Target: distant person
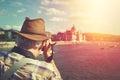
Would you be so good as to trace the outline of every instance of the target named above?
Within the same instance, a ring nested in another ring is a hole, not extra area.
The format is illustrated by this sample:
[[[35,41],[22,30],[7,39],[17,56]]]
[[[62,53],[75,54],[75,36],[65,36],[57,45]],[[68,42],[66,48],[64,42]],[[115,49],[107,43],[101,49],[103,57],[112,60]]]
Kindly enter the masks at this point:
[[[61,76],[54,62],[50,53],[51,49],[51,41],[50,37],[46,36],[45,25],[45,23],[43,19],[42,18],[34,19],[30,19],[27,17],[24,22],[20,32],[13,32],[18,35],[16,43],[17,45],[6,54],[4,54],[0,53],[0,80],[62,80]],[[42,56],[42,54],[43,55],[43,59]],[[42,53],[43,50],[43,54]]]

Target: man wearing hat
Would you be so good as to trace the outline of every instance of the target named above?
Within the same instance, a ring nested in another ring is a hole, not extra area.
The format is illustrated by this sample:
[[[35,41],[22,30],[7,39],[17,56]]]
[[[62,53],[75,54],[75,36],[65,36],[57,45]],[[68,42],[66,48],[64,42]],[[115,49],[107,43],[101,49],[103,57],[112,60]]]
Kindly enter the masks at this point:
[[[62,80],[61,76],[57,68],[52,59],[52,57],[50,53],[51,47],[49,40],[50,40],[50,36],[49,38],[46,34],[45,27],[45,23],[43,19],[41,18],[36,19],[32,19],[32,20],[27,17],[24,22],[20,32],[13,32],[18,35],[16,43],[17,43],[17,47],[16,45],[12,50],[8,51],[6,55],[1,53],[0,56],[0,80]],[[42,50],[43,52],[43,58],[45,59],[42,59]]]

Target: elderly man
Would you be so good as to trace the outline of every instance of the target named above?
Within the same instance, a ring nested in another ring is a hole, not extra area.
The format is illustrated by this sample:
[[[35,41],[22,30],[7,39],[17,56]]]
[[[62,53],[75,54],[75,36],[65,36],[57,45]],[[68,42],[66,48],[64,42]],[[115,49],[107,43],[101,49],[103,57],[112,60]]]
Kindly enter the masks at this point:
[[[45,23],[43,19],[41,18],[36,19],[32,19],[32,20],[27,17],[24,22],[20,32],[13,32],[18,35],[18,37],[16,41],[17,45],[12,50],[7,53],[7,55],[1,54],[0,55],[0,80],[62,80],[61,76],[54,62],[50,53],[51,48],[50,41],[50,37],[46,36],[45,25]],[[43,52],[43,59],[42,56],[42,50]]]

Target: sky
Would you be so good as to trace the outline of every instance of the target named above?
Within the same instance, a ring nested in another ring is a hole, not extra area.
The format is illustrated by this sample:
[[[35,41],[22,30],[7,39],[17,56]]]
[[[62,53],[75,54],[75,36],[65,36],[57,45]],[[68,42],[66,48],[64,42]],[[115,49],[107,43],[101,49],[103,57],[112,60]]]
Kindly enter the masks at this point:
[[[28,17],[32,19],[39,18],[43,18],[45,21],[46,30],[52,33],[52,34],[56,34],[58,32],[65,32],[66,30],[70,30],[73,25],[77,28],[76,29],[84,33],[87,32],[103,33],[107,34],[111,34],[120,35],[120,0],[0,0],[0,27],[4,29],[12,29],[19,30],[19,32],[21,28],[25,19],[25,17]]]

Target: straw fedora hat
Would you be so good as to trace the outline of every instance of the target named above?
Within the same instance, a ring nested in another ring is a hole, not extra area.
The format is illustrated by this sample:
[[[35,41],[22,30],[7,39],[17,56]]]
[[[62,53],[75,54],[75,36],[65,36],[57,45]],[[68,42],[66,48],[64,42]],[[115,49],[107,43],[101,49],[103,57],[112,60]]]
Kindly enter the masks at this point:
[[[45,23],[43,19],[41,18],[35,19],[31,19],[27,17],[26,18],[24,22],[20,32],[16,32],[16,31],[13,32],[28,39],[38,41],[46,40],[50,38],[51,37],[47,37],[45,29]]]

